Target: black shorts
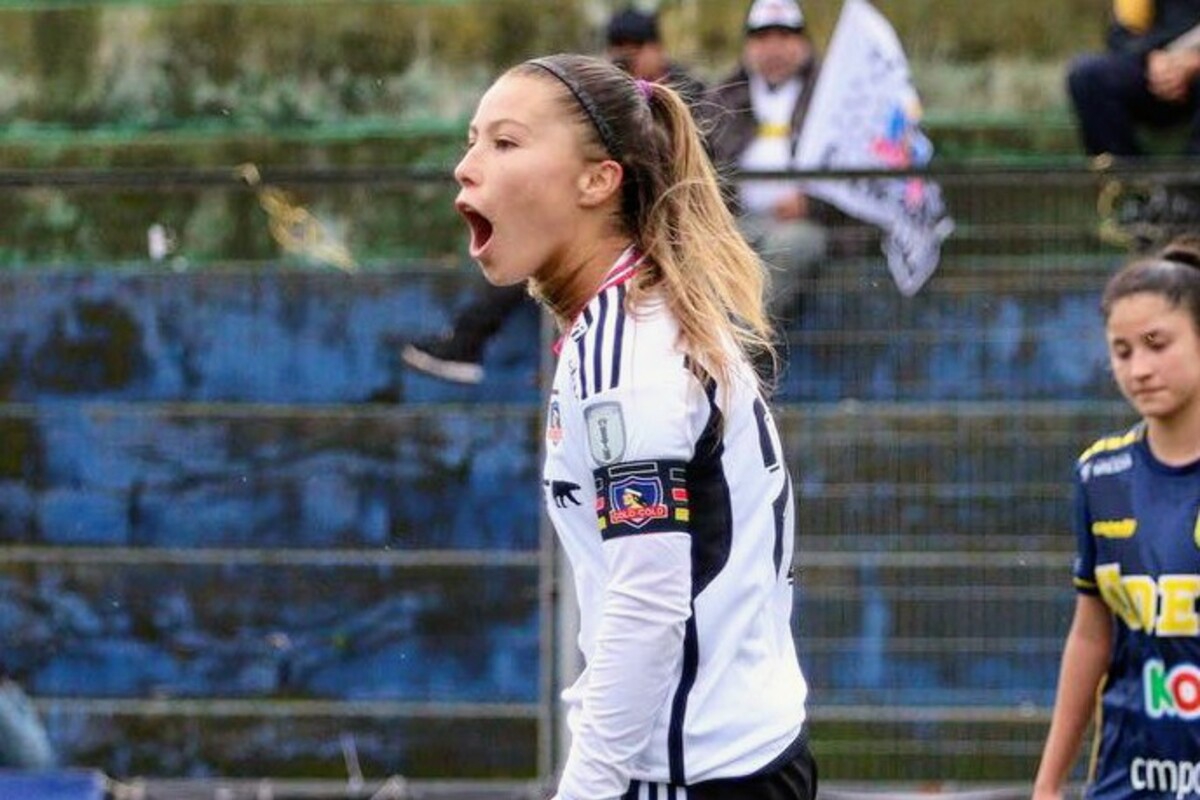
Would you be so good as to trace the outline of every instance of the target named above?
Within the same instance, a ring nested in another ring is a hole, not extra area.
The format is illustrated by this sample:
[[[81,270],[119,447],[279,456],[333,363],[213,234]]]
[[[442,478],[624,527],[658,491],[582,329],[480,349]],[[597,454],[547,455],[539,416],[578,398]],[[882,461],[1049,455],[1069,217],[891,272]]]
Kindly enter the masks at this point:
[[[817,790],[818,776],[816,763],[807,744],[807,736],[803,738],[785,754],[785,760],[777,766],[773,765],[763,772],[743,778],[713,780],[691,785],[687,789],[687,800],[814,800]]]

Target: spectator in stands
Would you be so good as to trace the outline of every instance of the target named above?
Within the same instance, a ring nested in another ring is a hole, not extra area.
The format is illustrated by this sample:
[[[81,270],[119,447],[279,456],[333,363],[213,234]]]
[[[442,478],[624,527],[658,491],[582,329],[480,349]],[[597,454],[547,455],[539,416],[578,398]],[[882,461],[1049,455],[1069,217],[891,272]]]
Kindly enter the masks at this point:
[[[0,768],[5,768],[32,771],[48,769],[54,765],[54,756],[47,734],[29,698],[19,684],[0,669]]]
[[[709,145],[718,168],[727,175],[737,170],[784,171],[793,168],[793,158],[806,111],[816,84],[819,64],[816,48],[807,33],[803,11],[796,0],[755,0],[749,9],[745,24],[743,54],[739,67],[710,92],[702,108],[710,128]],[[770,309],[775,316],[786,316],[792,309],[797,290],[803,281],[813,277],[827,250],[827,231],[822,219],[830,209],[807,196],[794,180],[779,179],[740,181],[732,199],[744,235],[773,270]]]
[[[473,300],[456,314],[449,330],[441,335],[409,343],[402,349],[402,358],[410,367],[449,381],[471,384],[480,382],[484,375],[482,360],[485,346],[499,331],[507,319],[528,300],[524,286],[485,286]],[[670,57],[661,38],[658,15],[628,7],[614,14],[606,29],[607,57],[635,78],[672,85],[690,105],[703,98],[705,85]]]
[[[1200,36],[1180,38],[1200,26],[1200,0],[1116,0],[1105,53],[1081,55],[1069,66],[1068,89],[1080,126],[1084,147],[1089,155],[1109,154],[1120,158],[1145,154],[1136,134],[1139,126],[1159,127],[1191,125],[1185,152],[1200,156]]]
[[[606,35],[608,58],[635,78],[668,85],[677,90],[689,105],[694,107],[697,102],[702,99],[706,89],[703,83],[681,65],[670,58],[661,37],[657,14],[628,8],[614,14],[609,23]]]
[[[1101,300],[1111,370],[1119,390],[1142,419],[1129,430],[1098,440],[1078,458],[1075,482],[1074,526],[1078,552],[1074,563],[1075,611],[1062,656],[1056,701],[1034,788],[1034,800],[1059,800],[1093,713],[1099,745],[1086,796],[1094,800],[1140,797],[1197,797],[1200,793],[1200,625],[1196,614],[1200,589],[1200,249],[1200,236],[1176,240],[1153,257],[1134,260],[1110,278]]]
[[[729,215],[701,136],[686,102],[670,87],[630,77],[604,59],[559,54],[522,63],[502,75],[480,100],[455,177],[461,188],[455,204],[470,226],[471,253],[490,282],[527,283],[552,316],[563,339],[548,407],[544,477],[546,507],[574,571],[584,669],[563,696],[572,738],[558,786],[557,800],[687,797],[691,800],[813,800],[818,778],[807,740],[805,683],[791,632],[794,501],[779,436],[750,365],[752,354],[771,348],[771,325],[763,304],[764,268]]]

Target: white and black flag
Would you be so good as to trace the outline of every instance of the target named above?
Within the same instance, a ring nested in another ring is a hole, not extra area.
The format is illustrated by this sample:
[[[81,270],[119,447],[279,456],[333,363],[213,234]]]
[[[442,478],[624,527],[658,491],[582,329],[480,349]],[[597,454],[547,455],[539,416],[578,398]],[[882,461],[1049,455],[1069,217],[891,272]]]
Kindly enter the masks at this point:
[[[920,129],[921,105],[912,83],[905,53],[889,21],[866,0],[845,0],[797,146],[794,167],[803,170],[908,170],[929,164],[933,147]],[[913,296],[937,268],[942,243],[955,227],[947,213],[938,184],[916,175],[895,177],[881,176],[806,182],[805,192],[883,230],[883,249],[892,275],[902,295]]]

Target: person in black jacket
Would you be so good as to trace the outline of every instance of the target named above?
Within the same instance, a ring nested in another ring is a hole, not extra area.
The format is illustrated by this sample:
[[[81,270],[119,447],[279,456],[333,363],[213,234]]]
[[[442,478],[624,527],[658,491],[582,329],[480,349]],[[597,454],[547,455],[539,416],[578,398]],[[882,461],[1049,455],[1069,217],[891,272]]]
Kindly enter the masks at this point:
[[[1184,36],[1200,25],[1200,0],[1115,0],[1113,17],[1105,53],[1079,55],[1072,63],[1068,75],[1068,88],[1088,155],[1139,156],[1146,152],[1136,133],[1139,126],[1166,127],[1188,124],[1191,128],[1184,151],[1189,155],[1200,155],[1200,42]]]
[[[692,108],[702,99],[706,89],[705,85],[687,69],[670,57],[661,37],[657,14],[630,7],[615,13],[610,20],[606,32],[607,58],[635,78],[672,86]]]

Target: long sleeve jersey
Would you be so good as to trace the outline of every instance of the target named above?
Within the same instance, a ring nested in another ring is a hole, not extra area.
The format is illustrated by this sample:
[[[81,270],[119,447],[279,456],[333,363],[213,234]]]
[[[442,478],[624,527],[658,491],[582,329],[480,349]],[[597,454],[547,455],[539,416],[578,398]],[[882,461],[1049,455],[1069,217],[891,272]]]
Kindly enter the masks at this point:
[[[702,374],[679,348],[679,326],[664,302],[652,295],[636,309],[626,309],[626,281],[635,269],[637,254],[627,250],[562,344],[547,415],[545,481],[549,513],[572,566],[581,618],[579,640],[586,668],[564,695],[572,741],[558,793],[567,800],[595,800],[624,796],[633,781],[681,787],[708,779],[748,776],[772,764],[800,738],[805,719],[806,683],[799,666],[792,633],[793,497],[778,434],[749,365],[737,354],[732,384],[724,388]]]

